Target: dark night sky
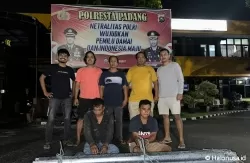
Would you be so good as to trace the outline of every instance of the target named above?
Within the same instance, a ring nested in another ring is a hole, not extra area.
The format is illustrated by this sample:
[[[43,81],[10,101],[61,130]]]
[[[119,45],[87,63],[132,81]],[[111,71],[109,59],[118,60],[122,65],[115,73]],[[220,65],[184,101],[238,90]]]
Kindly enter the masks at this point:
[[[198,18],[217,19],[221,19],[244,20],[250,20],[250,8],[245,8],[245,0],[165,0],[163,7],[172,9],[172,14],[174,18]],[[21,12],[44,13],[50,13],[50,4],[43,0],[37,0],[39,1],[31,0],[23,0],[21,1],[17,1],[14,6],[12,1],[8,1],[7,4],[0,4],[0,11]],[[102,0],[105,4],[109,5],[124,6],[128,6],[133,4],[133,0]],[[51,0],[50,3],[61,4],[76,4],[77,0]],[[80,3],[86,3],[90,0],[80,0]]]

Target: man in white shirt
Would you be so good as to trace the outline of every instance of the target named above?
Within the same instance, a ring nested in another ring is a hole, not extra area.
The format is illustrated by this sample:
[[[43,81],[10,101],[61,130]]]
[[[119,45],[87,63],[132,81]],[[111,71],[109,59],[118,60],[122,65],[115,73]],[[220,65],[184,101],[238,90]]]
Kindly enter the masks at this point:
[[[179,135],[179,144],[178,148],[182,149],[186,147],[185,146],[183,135],[183,125],[182,120],[180,116],[181,111],[181,107],[180,102],[183,98],[184,80],[183,74],[181,68],[179,64],[175,62],[172,62],[172,57],[170,54],[168,49],[162,49],[160,52],[160,57],[162,64],[162,66],[158,68],[157,73],[159,85],[159,93],[158,110],[160,115],[163,115],[165,133],[165,137],[163,141],[165,143],[171,143],[172,141],[170,136],[169,127],[170,129],[169,114],[169,109],[174,116]]]

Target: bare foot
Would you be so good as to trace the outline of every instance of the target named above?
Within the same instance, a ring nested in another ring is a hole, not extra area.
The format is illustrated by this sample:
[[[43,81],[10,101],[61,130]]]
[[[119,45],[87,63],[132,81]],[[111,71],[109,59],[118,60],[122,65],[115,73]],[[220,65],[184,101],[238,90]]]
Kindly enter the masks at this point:
[[[180,142],[178,148],[181,149],[185,149],[186,147],[184,141],[185,140],[180,140]]]
[[[76,142],[76,146],[79,146],[80,144],[80,140],[77,140]]]

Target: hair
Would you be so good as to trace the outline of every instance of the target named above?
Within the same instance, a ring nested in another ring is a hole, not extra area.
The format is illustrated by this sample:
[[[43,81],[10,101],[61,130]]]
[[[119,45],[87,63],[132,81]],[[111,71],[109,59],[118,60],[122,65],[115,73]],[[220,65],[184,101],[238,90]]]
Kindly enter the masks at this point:
[[[98,107],[102,105],[104,106],[104,100],[100,98],[97,98],[93,99],[93,107]]]
[[[171,55],[170,51],[168,49],[164,48],[160,50],[160,53],[164,51],[167,51],[169,55]]]
[[[135,56],[137,60],[139,54],[143,54],[146,59],[147,59],[147,56],[145,52],[143,51],[141,51],[137,53],[136,54]]]
[[[109,64],[112,58],[116,58],[116,59],[119,64],[119,58],[117,56],[111,55],[113,56],[109,56],[108,60]]]
[[[84,61],[86,65],[87,63],[87,57],[89,53],[93,55],[94,57],[94,65],[96,62],[96,57],[93,51],[87,51],[85,54],[84,59],[83,57],[83,61]]]
[[[162,49],[161,49],[159,53],[164,52],[162,51],[167,51],[167,52],[170,56],[169,60],[174,61],[175,61],[175,59],[173,53],[171,53],[168,49],[164,48]]]
[[[151,108],[151,101],[150,101],[146,99],[143,100],[142,99],[139,103],[139,108],[143,105],[150,105]]]
[[[59,49],[57,52],[58,55],[63,54],[68,54],[66,55],[70,56],[70,54],[68,50],[66,49]]]

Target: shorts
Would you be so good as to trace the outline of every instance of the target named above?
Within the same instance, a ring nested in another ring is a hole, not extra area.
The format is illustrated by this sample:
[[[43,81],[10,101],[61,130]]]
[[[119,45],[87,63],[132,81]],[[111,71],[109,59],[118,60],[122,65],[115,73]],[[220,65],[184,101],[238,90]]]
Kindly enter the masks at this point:
[[[92,110],[93,106],[93,99],[91,99],[79,98],[78,114],[78,118],[81,119],[83,119],[85,114],[90,110]]]
[[[130,120],[134,117],[139,114],[139,102],[129,102],[128,107],[129,112]],[[151,111],[150,115],[153,116],[154,105],[155,105],[153,101],[151,104]]]
[[[177,97],[169,97],[167,98],[159,98],[158,105],[158,109],[159,115],[169,115],[169,109],[173,115],[177,115],[181,113],[181,106],[180,101],[175,98]]]

